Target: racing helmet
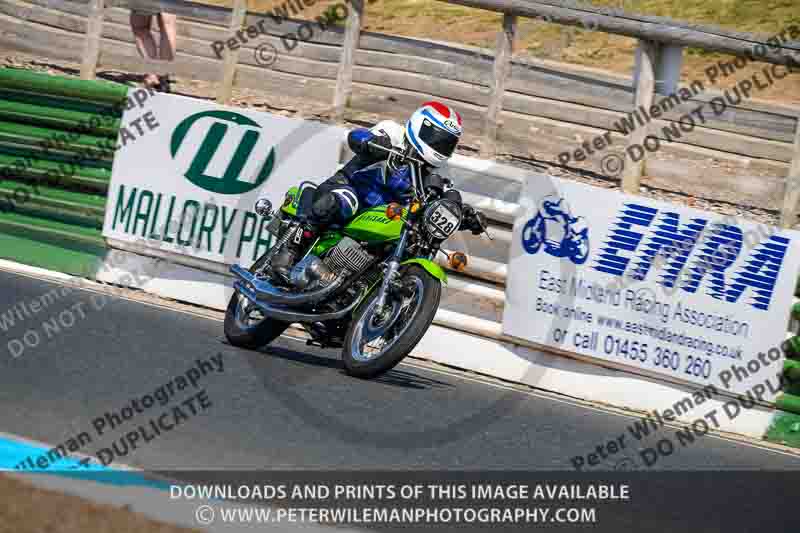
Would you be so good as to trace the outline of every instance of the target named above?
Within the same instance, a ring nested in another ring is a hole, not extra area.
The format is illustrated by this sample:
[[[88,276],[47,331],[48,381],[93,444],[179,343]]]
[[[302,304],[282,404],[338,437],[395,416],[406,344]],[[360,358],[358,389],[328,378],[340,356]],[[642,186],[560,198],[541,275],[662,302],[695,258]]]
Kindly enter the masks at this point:
[[[413,113],[406,123],[405,130],[406,141],[424,161],[434,167],[438,167],[445,163],[453,154],[463,130],[461,117],[455,110],[439,102],[431,101],[425,103]]]

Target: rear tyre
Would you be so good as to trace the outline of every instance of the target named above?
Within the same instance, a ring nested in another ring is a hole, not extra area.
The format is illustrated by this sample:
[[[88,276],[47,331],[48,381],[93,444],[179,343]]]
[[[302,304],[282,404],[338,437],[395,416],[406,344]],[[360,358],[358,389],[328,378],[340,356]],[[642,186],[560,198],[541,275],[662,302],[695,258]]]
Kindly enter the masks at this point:
[[[344,342],[343,359],[345,370],[351,376],[362,378],[374,378],[393,368],[416,346],[429,327],[439,306],[441,291],[441,282],[418,265],[411,265],[401,271],[401,281],[408,288],[407,295],[388,295],[383,315],[375,313],[378,291],[374,290],[356,310]]]
[[[230,300],[225,314],[224,329],[225,336],[233,346],[249,349],[257,349],[270,343],[280,336],[288,327],[288,323],[278,321],[264,316],[244,297],[235,291]]]

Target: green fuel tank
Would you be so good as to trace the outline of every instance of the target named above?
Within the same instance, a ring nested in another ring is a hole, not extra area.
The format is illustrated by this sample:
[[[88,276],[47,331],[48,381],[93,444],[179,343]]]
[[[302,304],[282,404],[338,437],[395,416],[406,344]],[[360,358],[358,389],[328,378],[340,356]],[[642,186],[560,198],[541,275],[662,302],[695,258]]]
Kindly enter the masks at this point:
[[[348,236],[358,241],[377,242],[384,242],[399,239],[404,224],[403,220],[391,220],[386,215],[386,205],[381,205],[362,211],[342,229],[343,233]],[[406,214],[406,210],[403,210],[403,218]]]

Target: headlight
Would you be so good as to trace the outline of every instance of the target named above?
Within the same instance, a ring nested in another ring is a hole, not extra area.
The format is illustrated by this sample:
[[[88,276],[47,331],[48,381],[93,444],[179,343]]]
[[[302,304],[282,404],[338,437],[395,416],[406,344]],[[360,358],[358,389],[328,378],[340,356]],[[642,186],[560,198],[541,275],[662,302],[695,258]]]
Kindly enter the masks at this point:
[[[426,209],[424,213],[423,218],[426,230],[434,237],[442,240],[446,239],[458,230],[461,223],[462,215],[462,210],[459,204],[451,200],[445,199],[441,199],[430,204]]]

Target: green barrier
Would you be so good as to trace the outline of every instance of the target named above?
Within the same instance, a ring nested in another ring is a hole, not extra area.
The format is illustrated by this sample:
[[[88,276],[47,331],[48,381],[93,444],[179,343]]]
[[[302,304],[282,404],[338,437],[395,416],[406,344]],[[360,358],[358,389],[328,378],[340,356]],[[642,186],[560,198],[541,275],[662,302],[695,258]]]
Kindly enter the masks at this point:
[[[85,207],[93,212],[99,212],[102,216],[106,201],[105,195],[76,192],[39,185],[37,188],[37,198],[32,200],[33,201],[40,199],[43,201],[62,202],[68,207],[73,208]],[[4,187],[9,190],[12,187]]]
[[[776,399],[776,407],[782,410],[796,414],[800,414],[800,396],[785,393]]]
[[[92,148],[86,147],[74,152],[58,151],[46,151],[40,148],[4,141],[0,141],[0,155],[3,155],[25,160],[45,160],[58,163],[73,163],[82,167],[95,168],[103,168],[111,170],[112,162],[110,158],[111,151],[98,148]],[[0,168],[0,177],[2,177],[6,172]],[[104,154],[106,158],[101,157]]]
[[[83,227],[56,221],[52,221],[25,215],[12,213],[0,215],[0,257],[48,269],[90,278],[96,270],[99,262],[106,254],[107,250],[99,229]]]
[[[63,206],[40,201],[36,202],[30,201],[31,202],[20,203],[14,207],[14,214],[26,216],[50,222],[55,222],[69,225],[72,229],[83,228],[93,229],[98,231],[102,230],[103,224],[103,216],[98,217],[93,213],[86,214],[86,210],[70,209],[64,209]]]
[[[783,387],[784,393],[776,402],[776,407],[789,412],[800,414],[800,410],[797,410],[800,405],[800,336],[793,336],[783,342],[781,347],[786,356],[783,367],[783,376],[786,380]],[[800,303],[796,303],[791,308],[790,316],[796,320],[800,320]],[[796,287],[796,294],[800,283],[800,278]]]
[[[0,99],[36,105],[42,105],[56,109],[60,109],[87,113],[116,116],[119,117],[122,115],[121,104],[109,105],[99,104],[85,101],[29,92],[0,89]]]
[[[53,150],[47,151],[37,147],[5,141],[0,141],[0,154],[26,160],[46,160],[54,162],[72,163],[87,167],[111,169],[113,150],[97,147],[83,147],[74,151]],[[4,172],[0,170],[0,177]]]
[[[38,235],[21,233],[17,227],[6,230],[2,225],[2,217],[0,217],[0,258],[78,276],[91,278],[98,269],[100,262],[107,252],[105,246],[98,244],[90,245],[69,241],[56,234],[50,234],[47,229]]]
[[[105,197],[97,195],[67,191],[44,186],[37,186],[36,191],[31,187],[25,188],[29,194],[22,193],[19,186],[13,187],[6,185],[0,187],[0,212],[11,212],[29,214],[38,214],[54,220],[69,220],[74,217],[77,224],[97,227],[101,226],[104,216]]]
[[[784,360],[783,374],[789,381],[793,382],[800,383],[800,361],[796,361],[791,359]]]
[[[764,438],[769,441],[795,447],[800,447],[800,416],[792,413],[784,412],[778,412],[774,418],[770,428]]]
[[[4,121],[0,121],[0,139],[18,143],[41,147],[45,149],[57,149],[71,151],[75,151],[83,147],[94,147],[105,145],[108,141],[108,137],[103,137],[84,134],[78,135],[51,128],[46,128]]]
[[[74,176],[98,180],[107,183],[110,179],[111,172],[107,169],[90,167],[82,165],[50,161],[42,159],[30,159],[25,162],[24,166],[20,166],[21,158],[8,155],[0,154],[0,169],[9,169],[8,176],[48,177],[58,184],[60,178],[69,178]]]
[[[114,153],[114,142],[104,138],[105,141],[109,141],[109,147],[63,145],[58,148],[42,147],[33,140],[10,136],[0,132],[0,153],[25,158],[48,159],[56,161],[74,161],[79,160],[86,163],[90,166],[110,167]],[[0,179],[5,172],[0,168]],[[91,157],[91,161],[84,161]]]
[[[43,126],[84,133],[92,133],[109,137],[116,139],[120,126],[121,119],[115,116],[95,114],[78,111],[52,108],[46,106],[0,99],[0,120],[19,122],[36,126]]]
[[[0,216],[0,228],[12,226],[18,230],[23,232],[27,231],[32,232],[45,232],[74,243],[82,243],[93,246],[104,245],[104,241],[100,231],[94,228],[78,226],[58,221],[46,220],[32,216],[14,213],[8,213]]]
[[[60,96],[113,104],[125,101],[129,86],[113,82],[96,80],[83,80],[73,77],[59,76],[36,72],[24,69],[9,68],[0,68],[0,87],[10,89],[42,93],[53,96]]]
[[[99,179],[76,176],[55,176],[44,173],[35,174],[35,172],[28,175],[16,174],[11,179],[18,183],[12,184],[7,184],[7,187],[15,190],[22,189],[31,191],[32,195],[43,186],[54,186],[84,194],[106,194],[109,182],[107,179]]]
[[[111,165],[121,121],[122,109],[127,102],[128,86],[110,82],[81,80],[73,77],[57,76],[20,69],[0,68],[0,257],[41,267],[90,277],[97,262],[107,251],[101,234]]]
[[[782,350],[786,353],[786,357],[792,359],[800,359],[800,336],[793,336],[785,341],[782,345]]]
[[[791,317],[797,320],[800,320],[800,301],[792,306],[790,314],[791,314]]]

